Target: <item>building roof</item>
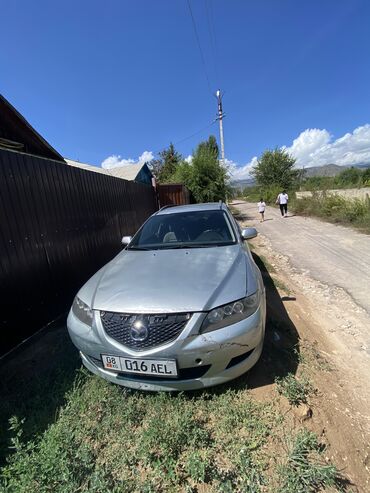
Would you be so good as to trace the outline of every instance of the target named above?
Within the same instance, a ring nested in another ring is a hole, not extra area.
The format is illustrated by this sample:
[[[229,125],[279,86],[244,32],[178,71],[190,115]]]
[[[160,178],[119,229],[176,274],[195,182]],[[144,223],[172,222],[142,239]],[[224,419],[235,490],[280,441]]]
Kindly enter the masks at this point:
[[[111,176],[115,176],[109,170],[96,166],[91,165],[86,163],[81,163],[81,162],[65,158],[65,162],[69,165],[75,167],[76,167],[90,171],[107,175]]]
[[[134,181],[138,174],[145,164],[146,163],[138,163],[140,164],[125,165],[125,166],[110,168],[109,170],[112,175],[117,177],[120,178],[132,181]]]
[[[66,163],[69,165],[90,171],[107,175],[123,179],[130,181],[134,181],[137,177],[143,167],[146,166],[146,163],[142,163],[122,166],[120,167],[109,168],[104,168],[73,160],[64,157]]]
[[[0,147],[47,158],[59,161],[64,161],[63,157],[41,136],[19,112],[0,94]]]

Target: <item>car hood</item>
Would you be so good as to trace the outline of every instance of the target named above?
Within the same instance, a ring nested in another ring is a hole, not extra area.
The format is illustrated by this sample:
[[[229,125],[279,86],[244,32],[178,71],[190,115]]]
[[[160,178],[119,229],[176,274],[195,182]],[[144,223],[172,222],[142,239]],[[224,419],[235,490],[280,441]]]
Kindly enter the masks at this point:
[[[249,293],[256,291],[256,280],[251,262],[243,248],[238,244],[233,246],[190,249],[176,249],[145,251],[135,251],[125,250],[116,257],[101,271],[90,280],[96,286],[93,293],[88,281],[85,289],[92,294],[91,305],[93,309],[126,313],[161,313],[205,311],[245,296],[247,292],[247,283]],[[82,299],[87,298],[83,295],[84,287],[81,291]]]

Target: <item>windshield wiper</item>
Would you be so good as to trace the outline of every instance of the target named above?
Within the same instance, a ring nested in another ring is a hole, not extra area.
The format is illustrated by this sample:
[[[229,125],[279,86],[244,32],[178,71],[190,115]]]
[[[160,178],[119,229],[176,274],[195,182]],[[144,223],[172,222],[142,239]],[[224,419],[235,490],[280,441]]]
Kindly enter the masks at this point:
[[[127,250],[148,251],[153,249],[154,248],[149,248],[136,246],[132,246],[132,247],[127,248]]]
[[[159,249],[185,249],[204,248],[208,248],[220,246],[224,246],[223,244],[219,244],[201,243],[198,244],[194,243],[183,244],[169,245],[159,247]]]
[[[224,243],[185,243],[165,244],[161,244],[153,246],[147,247],[133,246],[128,248],[127,250],[141,250],[146,251],[155,250],[178,249],[185,249],[206,248],[219,247],[224,246],[228,246],[234,244],[231,242]]]

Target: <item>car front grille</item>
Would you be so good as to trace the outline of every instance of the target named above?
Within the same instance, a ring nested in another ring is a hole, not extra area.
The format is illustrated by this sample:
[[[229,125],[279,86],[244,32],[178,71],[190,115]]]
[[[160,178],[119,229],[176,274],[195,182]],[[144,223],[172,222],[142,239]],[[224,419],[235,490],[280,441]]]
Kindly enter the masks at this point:
[[[100,314],[103,327],[107,335],[126,347],[137,351],[141,351],[166,344],[176,339],[180,334],[191,317],[190,313],[180,314],[139,314],[128,314],[112,312],[101,312]],[[139,324],[140,327],[144,327],[144,333],[140,335],[142,340],[138,340],[137,335],[133,328],[135,324]]]

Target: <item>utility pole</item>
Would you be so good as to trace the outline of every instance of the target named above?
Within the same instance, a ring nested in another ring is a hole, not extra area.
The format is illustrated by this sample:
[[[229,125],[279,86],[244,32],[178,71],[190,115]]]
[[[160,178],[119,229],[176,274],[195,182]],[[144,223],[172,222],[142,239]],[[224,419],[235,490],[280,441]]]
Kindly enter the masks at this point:
[[[222,109],[222,98],[221,91],[217,89],[216,95],[218,103],[218,115],[216,119],[217,120],[219,121],[220,140],[221,150],[221,160],[223,165],[225,165],[225,155],[224,146],[223,125],[223,119],[225,116]]]

